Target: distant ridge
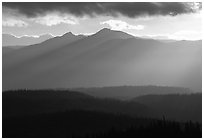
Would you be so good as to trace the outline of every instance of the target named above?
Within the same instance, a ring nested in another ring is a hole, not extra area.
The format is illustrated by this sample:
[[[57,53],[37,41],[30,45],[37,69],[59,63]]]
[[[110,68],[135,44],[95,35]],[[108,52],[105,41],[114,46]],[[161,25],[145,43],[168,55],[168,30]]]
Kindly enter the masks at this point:
[[[128,100],[142,95],[157,95],[176,94],[188,94],[193,92],[191,90],[187,88],[177,87],[157,86],[114,86],[112,87],[102,87],[84,88],[74,88],[70,90],[72,90],[89,94],[90,95],[101,98],[112,98],[124,100]]]
[[[53,36],[49,34],[45,34],[38,37],[27,36],[17,37],[14,36],[10,34],[2,34],[2,46],[24,46],[36,44],[40,43],[44,41],[53,37]]]

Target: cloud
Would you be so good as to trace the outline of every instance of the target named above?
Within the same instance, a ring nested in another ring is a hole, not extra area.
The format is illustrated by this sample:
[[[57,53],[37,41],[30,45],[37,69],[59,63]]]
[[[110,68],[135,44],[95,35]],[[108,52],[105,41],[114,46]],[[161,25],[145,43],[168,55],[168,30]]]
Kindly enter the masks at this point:
[[[9,9],[2,7],[2,14],[3,12],[2,17],[2,24],[3,26],[12,27],[16,26],[17,27],[24,27],[28,26],[28,23],[26,22],[17,15],[18,11],[13,9]]]
[[[131,25],[126,22],[119,20],[106,20],[108,21],[100,22],[100,24],[107,24],[112,28],[110,29],[117,30],[122,30],[129,29],[140,30],[144,29],[144,26],[142,25]]]
[[[128,2],[123,3],[121,2],[98,2],[92,3],[94,2],[82,2],[78,3],[70,2],[3,2],[2,4],[4,8],[8,8],[17,10],[19,14],[23,15],[30,18],[47,15],[45,14],[52,12],[68,13],[78,17],[88,16],[87,15],[92,17],[98,15],[107,15],[115,17],[121,15],[132,18],[147,15],[151,16],[160,15],[167,15],[174,16],[180,14],[190,13],[194,13],[202,9],[201,4],[202,3],[184,2],[132,2],[134,3]]]
[[[202,35],[201,32],[199,32],[191,30],[182,30],[171,34],[170,33],[160,34],[155,34],[139,35],[134,35],[137,36],[145,38],[160,39],[165,39],[180,40],[200,40],[202,39]]]
[[[182,40],[198,40],[202,38],[201,32],[194,31],[188,30],[181,30],[183,31],[179,31],[172,34],[168,35],[169,39]]]
[[[47,37],[51,37],[49,38],[54,37],[56,37],[50,33],[44,33],[46,34],[34,35],[25,35],[17,36],[13,34],[8,34],[11,35],[17,38],[30,37],[34,38]]]
[[[24,27],[28,26],[28,23],[23,21],[23,20],[16,19],[10,18],[5,18],[2,20],[2,24],[3,26],[14,27],[15,26],[20,27]]]
[[[44,25],[51,26],[63,23],[68,24],[69,24],[73,25],[78,24],[78,20],[77,22],[76,20],[72,18],[67,16],[62,16],[56,15],[50,14],[52,15],[48,15],[41,17],[33,18],[32,20],[37,23]]]

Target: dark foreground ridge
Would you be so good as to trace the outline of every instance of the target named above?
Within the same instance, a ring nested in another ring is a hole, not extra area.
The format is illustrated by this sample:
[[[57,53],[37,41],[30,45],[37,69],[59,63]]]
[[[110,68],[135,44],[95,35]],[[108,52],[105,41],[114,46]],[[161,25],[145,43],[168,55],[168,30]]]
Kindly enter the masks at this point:
[[[72,111],[49,114],[44,114],[33,116],[14,117],[8,118],[3,118],[3,138],[53,138],[82,137],[113,137],[117,138],[124,137],[142,137],[146,138],[151,137],[173,138],[180,137],[202,137],[201,124],[189,122],[183,123],[172,121],[161,120],[153,119],[137,118],[133,118],[122,115],[115,115],[101,112],[93,111],[88,111],[76,110]]]
[[[181,95],[177,94],[167,95],[157,95],[141,96],[128,101],[124,101],[113,99],[104,99],[98,98],[79,92],[64,90],[17,90],[15,91],[9,91],[3,92],[2,99],[2,136],[5,138],[49,138],[88,137],[114,137],[118,138],[123,137],[140,137],[144,138],[153,137],[171,138],[182,137],[184,138],[189,137],[202,137],[202,127],[201,123],[202,117],[202,98],[201,94],[195,94]],[[191,108],[187,110],[190,106],[185,104],[190,104]],[[184,114],[187,116],[185,117],[179,114]],[[170,104],[171,102],[174,106]]]

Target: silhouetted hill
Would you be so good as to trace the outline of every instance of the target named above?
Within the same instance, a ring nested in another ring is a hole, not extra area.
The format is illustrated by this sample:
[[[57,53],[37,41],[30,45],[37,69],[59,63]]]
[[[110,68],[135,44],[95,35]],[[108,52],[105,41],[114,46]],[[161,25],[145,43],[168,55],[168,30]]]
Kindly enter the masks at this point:
[[[137,102],[145,105],[155,110],[162,115],[162,114],[166,116],[168,118],[166,119],[187,120],[192,120],[202,122],[202,94],[200,93],[196,93],[198,94],[191,94],[185,95],[179,94],[159,95],[146,95],[137,97],[134,99],[133,100]]]
[[[201,124],[189,122],[183,123],[168,121],[164,119],[162,120],[149,119],[139,118],[133,118],[123,115],[116,115],[108,113],[93,111],[74,110],[72,111],[61,112],[55,113],[43,114],[31,116],[14,117],[2,118],[2,137],[5,138],[67,138],[71,137],[80,138],[78,137],[86,138],[93,137],[100,138],[104,137],[121,138],[126,138],[130,137],[135,138],[141,137],[144,138],[149,137],[153,138],[158,137],[163,138],[167,138],[174,137],[172,138],[183,137],[181,138],[190,137],[202,137]]]
[[[70,90],[72,90],[81,92],[86,93],[95,97],[106,98],[113,98],[117,99],[126,100],[134,98],[139,96],[144,95],[155,94],[153,95],[160,94],[158,95],[167,94],[179,93],[182,94],[188,94],[192,92],[190,89],[178,87],[157,86],[156,86],[118,86],[114,87],[104,87],[98,88],[100,87],[90,88],[74,88]]]
[[[69,33],[64,36],[48,40],[40,44],[27,47],[12,52],[3,56],[2,60],[3,66],[2,72],[3,76],[3,90],[18,89],[22,89],[26,88],[31,89],[58,88],[95,87],[110,86],[133,85],[164,85],[171,86],[186,87],[196,91],[201,91],[202,72],[201,71],[201,46],[202,46],[200,41],[183,41],[164,43],[154,40],[149,39],[135,38],[121,31],[113,31],[108,29],[104,29],[88,37],[81,37],[75,36]]]
[[[94,110],[98,111],[109,112],[119,114],[126,114],[132,116],[150,116],[154,117],[154,112],[147,107],[141,104],[134,102],[124,102],[116,100],[110,99],[98,99],[88,95],[73,91],[47,90],[19,90],[17,91],[9,91],[3,92],[2,99],[2,108],[3,116],[19,116],[32,114],[36,114],[50,112],[57,112],[62,111],[79,109],[86,110]]]
[[[10,138],[21,137],[34,138],[45,137],[49,138],[62,137],[64,138],[69,137],[146,137],[201,137],[202,104],[201,94],[177,95],[179,94],[167,95],[152,95],[140,96],[128,101],[123,101],[111,99],[100,99],[89,95],[74,91],[62,90],[17,90],[15,91],[6,91],[2,93],[2,134],[4,138]],[[176,122],[172,120],[180,120],[180,122]],[[201,123],[197,123],[198,120]]]
[[[191,120],[201,122],[202,118],[202,103],[201,94],[183,95],[158,95],[140,96],[132,100],[124,101],[113,99],[106,98],[104,99],[97,98],[89,95],[74,91],[60,90],[18,90],[16,91],[9,91],[3,92],[2,99],[2,110],[3,116],[21,116],[25,115],[34,114],[33,115],[42,113],[57,112],[69,110],[74,110],[78,109],[83,110],[89,110],[107,112],[117,114],[124,114],[134,117],[161,118],[163,115],[168,119],[174,120],[185,121]]]

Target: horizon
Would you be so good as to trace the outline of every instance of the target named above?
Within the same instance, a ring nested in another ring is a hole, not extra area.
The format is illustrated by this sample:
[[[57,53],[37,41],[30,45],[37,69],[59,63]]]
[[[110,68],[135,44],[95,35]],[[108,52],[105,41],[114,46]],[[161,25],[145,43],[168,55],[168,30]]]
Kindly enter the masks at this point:
[[[167,3],[161,2],[151,3],[153,2],[127,3],[123,4],[123,9],[120,8],[121,4],[120,2],[112,2],[108,3],[100,2],[93,3],[93,2],[88,3],[86,2],[79,4],[72,2],[70,4],[64,3],[46,3],[32,2],[28,3],[2,2],[2,32],[5,34],[11,34],[17,37],[24,36],[39,36],[45,34],[50,34],[54,36],[61,36],[67,32],[71,32],[75,35],[83,34],[88,35],[93,34],[104,28],[108,28],[114,30],[122,31],[137,37],[143,37],[163,39],[182,40],[201,40],[202,38],[201,32],[202,18],[202,12],[201,14],[202,7],[200,2],[173,2]],[[124,10],[129,7],[131,11]],[[170,7],[165,10],[168,5]],[[33,10],[29,12],[29,8]],[[87,12],[86,6],[89,10]]]
[[[91,36],[97,33],[102,30],[107,29],[113,31],[118,31],[129,34],[130,35],[137,38],[137,37],[142,39],[146,39],[161,40],[168,40],[183,41],[198,41],[202,40],[202,38],[200,39],[190,40],[192,39],[179,39],[163,38],[156,38],[159,36],[151,36],[147,35],[141,36],[136,36],[132,34],[130,34],[127,32],[119,30],[115,30],[110,28],[105,27],[103,28],[102,28],[98,30],[94,33],[89,34],[83,33],[85,34],[81,33],[83,34],[74,34],[73,32],[69,31],[68,31],[63,34],[59,35],[54,35],[50,33],[48,33],[37,35],[27,35],[17,36],[13,34],[6,33],[2,33],[2,35],[9,35],[15,37],[19,39],[25,37],[35,38],[39,38],[43,36],[46,36],[47,35],[52,37],[50,38],[49,39],[57,37],[61,37],[68,33],[70,33],[74,35],[74,36],[78,36],[82,35],[87,37],[90,36]],[[166,36],[161,36],[164,37]]]

